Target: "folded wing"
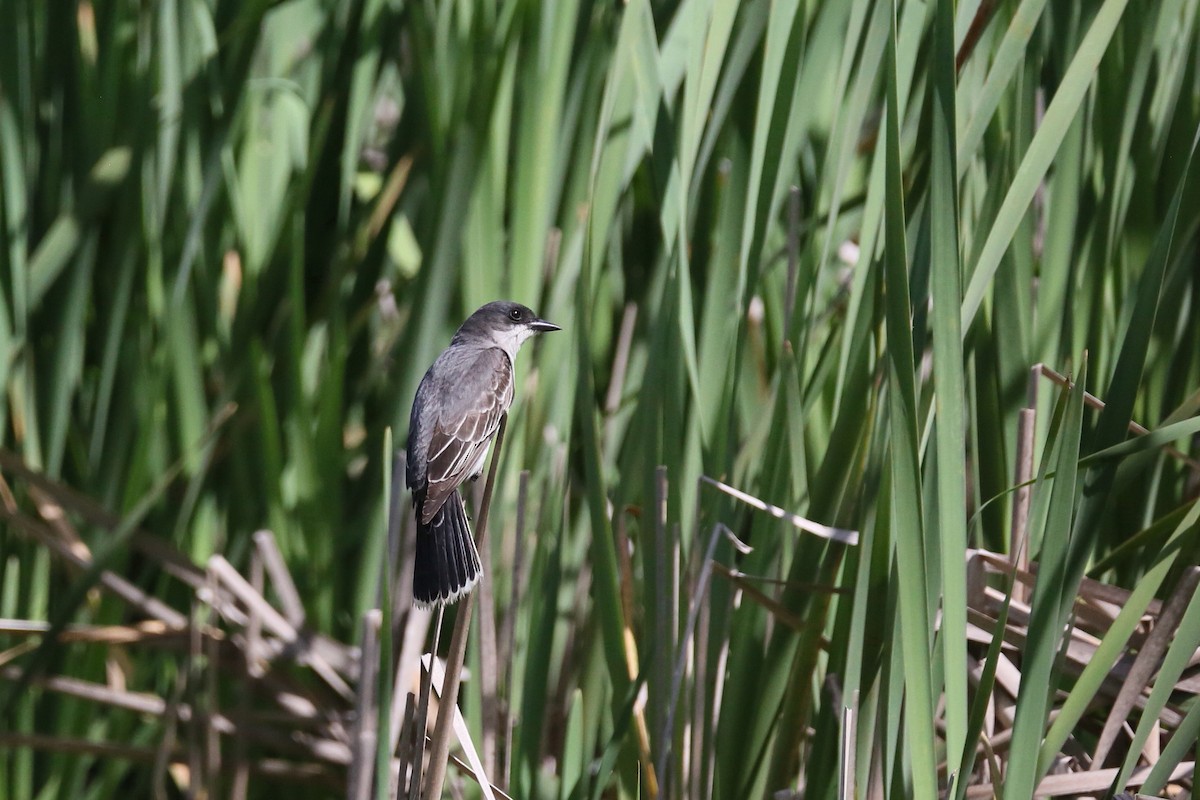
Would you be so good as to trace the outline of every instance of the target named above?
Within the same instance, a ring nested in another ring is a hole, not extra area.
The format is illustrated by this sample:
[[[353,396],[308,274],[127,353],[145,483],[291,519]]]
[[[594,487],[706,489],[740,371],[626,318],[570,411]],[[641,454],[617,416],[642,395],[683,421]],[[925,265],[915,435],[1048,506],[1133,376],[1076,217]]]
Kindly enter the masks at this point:
[[[498,428],[503,415],[511,405],[513,397],[513,371],[507,355],[499,349],[488,349],[480,352],[467,367],[473,379],[467,382],[484,390],[468,394],[457,393],[453,401],[445,404],[433,425],[427,461],[427,488],[420,511],[421,521],[428,524],[452,492],[468,478],[476,464],[481,460]]]

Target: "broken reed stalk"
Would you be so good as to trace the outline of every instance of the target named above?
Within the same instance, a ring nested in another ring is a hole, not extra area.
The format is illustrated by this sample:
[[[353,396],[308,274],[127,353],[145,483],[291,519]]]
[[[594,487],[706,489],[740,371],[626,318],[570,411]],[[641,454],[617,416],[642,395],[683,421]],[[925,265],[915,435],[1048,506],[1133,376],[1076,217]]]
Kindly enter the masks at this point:
[[[423,794],[424,798],[441,798],[449,754],[452,721],[457,704],[458,690],[476,592],[469,592],[463,600],[458,613],[446,662],[444,683],[442,688],[436,725],[430,747],[430,764]],[[476,532],[476,548],[481,553],[485,553],[488,516],[503,442],[507,419],[506,414],[501,417],[494,445],[486,484],[478,516]]]
[[[421,800],[422,774],[427,735],[427,723],[434,663],[439,646],[445,607],[439,604],[435,614],[434,633],[429,654],[429,659],[421,678],[420,693],[416,715],[417,724],[413,732],[413,742],[408,800]]]
[[[716,547],[721,533],[726,526],[719,522],[714,525],[692,592],[686,624],[670,678],[670,685],[665,717],[660,738],[660,757],[656,768],[662,782],[664,796],[668,796],[667,775],[673,744],[673,735],[676,714],[686,666],[690,643],[697,626],[701,609],[707,602],[708,593]],[[703,691],[703,684],[697,684],[697,691]]]
[[[1059,373],[1043,363],[1038,363],[1033,368],[1034,374],[1039,373],[1053,383],[1068,390],[1073,389],[1075,385],[1072,379]],[[1161,449],[1169,455],[1185,464],[1194,472],[1200,472],[1200,462],[1184,453],[1174,446],[1166,446]],[[1103,410],[1106,406],[1105,402],[1089,392],[1084,391],[1084,405],[1097,410]],[[1131,419],[1127,425],[1129,432],[1139,436],[1150,433],[1150,429]]]
[[[347,800],[368,800],[372,792],[380,710],[377,698],[377,686],[382,612],[378,609],[370,609],[364,615],[362,623],[362,653],[358,695],[356,701],[356,729],[352,745],[353,755],[348,768]]]
[[[841,710],[842,716],[838,799],[843,800],[852,800],[857,796],[856,785],[857,761],[857,717],[859,701],[859,691],[855,689],[849,693],[849,703],[843,703]]]

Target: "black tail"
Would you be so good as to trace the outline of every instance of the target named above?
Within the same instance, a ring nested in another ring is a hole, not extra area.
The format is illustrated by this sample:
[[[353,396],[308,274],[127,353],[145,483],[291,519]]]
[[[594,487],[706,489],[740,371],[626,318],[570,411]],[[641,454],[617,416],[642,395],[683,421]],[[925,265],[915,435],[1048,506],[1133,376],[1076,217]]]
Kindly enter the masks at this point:
[[[451,493],[428,525],[418,524],[413,579],[413,596],[416,603],[424,607],[453,603],[470,591],[478,580],[481,572],[481,565],[460,494],[456,491]]]

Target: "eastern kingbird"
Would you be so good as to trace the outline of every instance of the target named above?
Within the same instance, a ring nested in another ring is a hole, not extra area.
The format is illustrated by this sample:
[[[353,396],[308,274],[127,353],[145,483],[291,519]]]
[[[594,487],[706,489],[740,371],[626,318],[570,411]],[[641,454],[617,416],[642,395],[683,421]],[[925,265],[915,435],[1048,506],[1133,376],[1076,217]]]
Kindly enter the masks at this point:
[[[417,524],[413,585],[414,600],[423,607],[452,603],[470,591],[479,578],[481,565],[460,494],[455,490],[468,478],[477,478],[482,472],[488,447],[514,398],[513,361],[522,344],[536,333],[561,330],[521,304],[498,300],[480,307],[462,324],[447,347],[424,375],[413,403],[407,446],[407,484],[412,492]]]

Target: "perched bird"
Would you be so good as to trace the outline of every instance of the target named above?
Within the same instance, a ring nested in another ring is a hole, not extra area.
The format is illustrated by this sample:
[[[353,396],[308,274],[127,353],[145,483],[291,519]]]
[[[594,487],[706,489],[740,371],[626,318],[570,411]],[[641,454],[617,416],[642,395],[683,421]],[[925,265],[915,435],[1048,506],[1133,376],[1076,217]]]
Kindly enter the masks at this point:
[[[479,308],[462,324],[447,347],[424,375],[413,402],[407,445],[407,484],[412,492],[417,521],[413,585],[413,598],[421,607],[453,603],[468,592],[480,578],[481,564],[461,497],[456,490],[465,480],[477,478],[482,472],[487,450],[514,398],[514,358],[523,343],[537,333],[561,330],[558,326],[539,318],[531,309],[512,301],[494,301]]]

